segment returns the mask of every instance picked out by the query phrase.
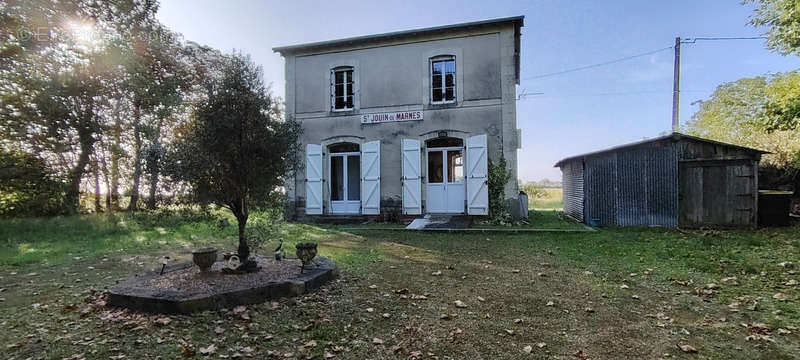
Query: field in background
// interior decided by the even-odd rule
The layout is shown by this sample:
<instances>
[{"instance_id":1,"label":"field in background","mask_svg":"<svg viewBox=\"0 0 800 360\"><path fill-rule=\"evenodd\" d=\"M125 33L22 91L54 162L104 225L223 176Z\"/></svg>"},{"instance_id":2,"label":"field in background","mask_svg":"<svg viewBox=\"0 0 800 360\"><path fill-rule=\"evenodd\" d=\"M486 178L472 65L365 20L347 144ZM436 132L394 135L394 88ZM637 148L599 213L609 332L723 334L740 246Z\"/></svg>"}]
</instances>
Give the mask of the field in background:
<instances>
[{"instance_id":1,"label":"field in background","mask_svg":"<svg viewBox=\"0 0 800 360\"><path fill-rule=\"evenodd\" d=\"M560 210L563 208L562 199L562 188L548 188L542 189L545 193L545 197L534 199L529 199L529 208L533 209L542 210Z\"/></svg>"}]
</instances>

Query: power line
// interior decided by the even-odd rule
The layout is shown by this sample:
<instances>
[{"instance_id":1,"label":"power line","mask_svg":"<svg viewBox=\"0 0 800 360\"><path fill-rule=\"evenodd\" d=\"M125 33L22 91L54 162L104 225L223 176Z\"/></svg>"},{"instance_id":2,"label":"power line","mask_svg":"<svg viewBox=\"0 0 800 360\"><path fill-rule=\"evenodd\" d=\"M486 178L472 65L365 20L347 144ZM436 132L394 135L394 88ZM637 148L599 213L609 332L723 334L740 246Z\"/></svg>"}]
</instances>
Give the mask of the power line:
<instances>
[{"instance_id":1,"label":"power line","mask_svg":"<svg viewBox=\"0 0 800 360\"><path fill-rule=\"evenodd\" d=\"M687 38L681 41L681 43L685 43L690 44L696 43L698 41L720 41L743 40L760 40L769 38L764 36L756 36L754 37L703 37Z\"/></svg>"},{"instance_id":2,"label":"power line","mask_svg":"<svg viewBox=\"0 0 800 360\"><path fill-rule=\"evenodd\" d=\"M554 98L577 97L591 97L614 96L639 95L654 94L665 94L670 93L673 91L668 89L664 89L662 90L644 90L630 91L608 92L584 93L564 93L546 94L542 93L536 94L528 94L536 96L524 97L517 100L533 100L543 98ZM683 90L680 92L693 93L708 93L714 91L694 90Z\"/></svg>"},{"instance_id":3,"label":"power line","mask_svg":"<svg viewBox=\"0 0 800 360\"><path fill-rule=\"evenodd\" d=\"M551 73L549 73L523 78L523 80L528 80L541 78L559 75L574 72L598 67L612 64L629 60L658 53L663 51L672 49L674 47L672 46L662 48L642 53L621 58L599 63L584 66Z\"/></svg>"}]
</instances>

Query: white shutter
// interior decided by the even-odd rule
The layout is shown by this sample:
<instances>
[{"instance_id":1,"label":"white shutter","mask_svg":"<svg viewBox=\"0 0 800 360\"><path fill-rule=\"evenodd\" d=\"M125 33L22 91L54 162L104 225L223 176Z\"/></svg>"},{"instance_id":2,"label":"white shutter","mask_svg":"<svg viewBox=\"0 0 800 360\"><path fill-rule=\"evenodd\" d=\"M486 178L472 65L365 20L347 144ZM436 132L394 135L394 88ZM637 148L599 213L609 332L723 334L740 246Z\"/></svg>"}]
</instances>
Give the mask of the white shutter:
<instances>
[{"instance_id":1,"label":"white shutter","mask_svg":"<svg viewBox=\"0 0 800 360\"><path fill-rule=\"evenodd\" d=\"M466 142L466 155L467 169L466 173L467 183L467 213L470 215L488 215L488 190L487 137L485 134L468 138Z\"/></svg>"},{"instance_id":2,"label":"white shutter","mask_svg":"<svg viewBox=\"0 0 800 360\"><path fill-rule=\"evenodd\" d=\"M402 167L402 200L403 214L416 215L421 214L421 191L420 150L420 141L411 139L403 139L401 147Z\"/></svg>"},{"instance_id":3,"label":"white shutter","mask_svg":"<svg viewBox=\"0 0 800 360\"><path fill-rule=\"evenodd\" d=\"M306 214L314 215L318 215L322 214L322 167L322 147L318 144L307 144L306 149L306 180L305 184L306 194L306 201L305 208Z\"/></svg>"},{"instance_id":4,"label":"white shutter","mask_svg":"<svg viewBox=\"0 0 800 360\"><path fill-rule=\"evenodd\" d=\"M362 144L361 149L361 210L362 214L375 215L380 213L380 140Z\"/></svg>"}]
</instances>

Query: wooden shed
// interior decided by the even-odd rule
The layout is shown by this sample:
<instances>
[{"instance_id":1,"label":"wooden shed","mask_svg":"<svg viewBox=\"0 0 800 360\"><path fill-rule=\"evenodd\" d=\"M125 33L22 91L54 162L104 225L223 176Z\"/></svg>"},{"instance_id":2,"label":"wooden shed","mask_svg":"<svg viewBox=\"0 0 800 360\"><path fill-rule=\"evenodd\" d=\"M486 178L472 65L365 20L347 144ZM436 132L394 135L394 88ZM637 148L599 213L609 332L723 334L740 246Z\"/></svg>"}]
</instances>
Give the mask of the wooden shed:
<instances>
[{"instance_id":1,"label":"wooden shed","mask_svg":"<svg viewBox=\"0 0 800 360\"><path fill-rule=\"evenodd\" d=\"M564 213L592 226L651 226L695 228L700 227L757 227L758 183L758 170L760 157L767 152L759 150L676 133L669 135L563 159L554 165L562 170Z\"/></svg>"}]
</instances>

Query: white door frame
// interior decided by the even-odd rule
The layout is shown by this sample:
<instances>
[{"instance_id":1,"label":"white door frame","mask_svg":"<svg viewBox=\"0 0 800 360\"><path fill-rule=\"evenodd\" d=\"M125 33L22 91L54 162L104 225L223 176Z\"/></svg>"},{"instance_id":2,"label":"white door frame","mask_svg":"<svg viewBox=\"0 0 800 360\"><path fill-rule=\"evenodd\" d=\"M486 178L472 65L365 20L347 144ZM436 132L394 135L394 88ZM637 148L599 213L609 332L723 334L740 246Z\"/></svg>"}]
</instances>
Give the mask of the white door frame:
<instances>
[{"instance_id":1,"label":"white door frame","mask_svg":"<svg viewBox=\"0 0 800 360\"><path fill-rule=\"evenodd\" d=\"M327 181L329 189L328 194L328 198L330 205L329 209L331 214L359 214L361 206L361 199L355 200L349 199L348 182L348 158L354 156L359 156L359 172L361 165L360 159L361 153L359 152L339 152L337 153L329 153L328 160L328 168ZM342 167L343 165L343 197L347 200L332 200L331 162L334 157L343 157ZM361 174L359 174L359 179L361 178ZM359 198L360 196L360 188L359 190ZM359 186L361 186L359 181Z\"/></svg>"},{"instance_id":2,"label":"white door frame","mask_svg":"<svg viewBox=\"0 0 800 360\"><path fill-rule=\"evenodd\" d=\"M442 213L457 214L462 214L466 213L466 209L463 203L463 199L466 199L465 173L460 182L448 182L447 170L448 168L446 152L452 150L461 150L462 159L465 159L465 147L461 146L457 146L455 147L440 147L426 148L426 157L425 161L426 171L426 213L438 214ZM445 201L445 210L433 212L430 206L430 175L429 160L431 152L437 152L441 154L442 158L442 183L436 183L442 185L445 196L447 199L448 189L447 191L448 185L461 185L463 193L460 210L453 210L447 209L447 201ZM465 169L466 162L462 160L462 169Z\"/></svg>"}]
</instances>

